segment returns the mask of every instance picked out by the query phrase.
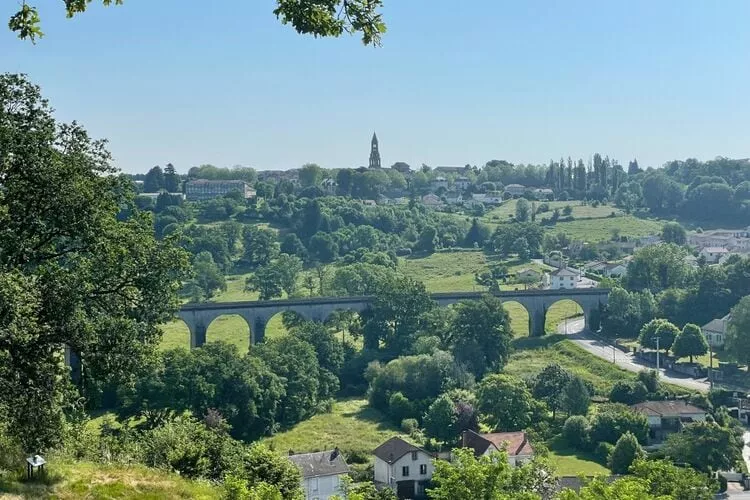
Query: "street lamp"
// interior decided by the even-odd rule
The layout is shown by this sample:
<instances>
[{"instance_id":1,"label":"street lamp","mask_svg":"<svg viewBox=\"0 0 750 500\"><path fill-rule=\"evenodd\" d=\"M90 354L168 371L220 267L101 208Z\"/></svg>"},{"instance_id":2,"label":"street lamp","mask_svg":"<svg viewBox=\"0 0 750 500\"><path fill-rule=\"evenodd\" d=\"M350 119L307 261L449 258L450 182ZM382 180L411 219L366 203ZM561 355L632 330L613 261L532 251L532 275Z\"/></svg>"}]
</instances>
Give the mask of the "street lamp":
<instances>
[{"instance_id":1,"label":"street lamp","mask_svg":"<svg viewBox=\"0 0 750 500\"><path fill-rule=\"evenodd\" d=\"M660 337L656 335L656 370L658 375L660 369L659 364L659 352L660 344L659 346Z\"/></svg>"}]
</instances>

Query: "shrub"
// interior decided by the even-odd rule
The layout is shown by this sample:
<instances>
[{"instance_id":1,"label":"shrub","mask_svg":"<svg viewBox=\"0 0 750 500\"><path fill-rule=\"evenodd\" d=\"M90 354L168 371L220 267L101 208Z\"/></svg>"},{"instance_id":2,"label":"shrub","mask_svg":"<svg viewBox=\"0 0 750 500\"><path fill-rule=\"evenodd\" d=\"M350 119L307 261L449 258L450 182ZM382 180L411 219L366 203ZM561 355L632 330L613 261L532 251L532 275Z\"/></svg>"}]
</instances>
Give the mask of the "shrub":
<instances>
[{"instance_id":1,"label":"shrub","mask_svg":"<svg viewBox=\"0 0 750 500\"><path fill-rule=\"evenodd\" d=\"M632 464L635 460L644 456L644 452L635 436L631 432L627 432L618 439L617 443L609 456L608 465L614 474L626 474Z\"/></svg>"},{"instance_id":2,"label":"shrub","mask_svg":"<svg viewBox=\"0 0 750 500\"><path fill-rule=\"evenodd\" d=\"M417 420L413 418L408 418L402 420L400 425L401 431L406 434L411 435L419 429L419 425Z\"/></svg>"},{"instance_id":3,"label":"shrub","mask_svg":"<svg viewBox=\"0 0 750 500\"><path fill-rule=\"evenodd\" d=\"M389 409L389 413L395 422L400 422L413 416L414 408L411 402L400 392L395 392L389 399L388 407Z\"/></svg>"},{"instance_id":4,"label":"shrub","mask_svg":"<svg viewBox=\"0 0 750 500\"><path fill-rule=\"evenodd\" d=\"M649 428L646 416L642 413L636 412L621 404L606 404L601 406L591 422L591 438L593 442L606 442L614 444L625 433L629 431L635 435L639 442L645 442Z\"/></svg>"},{"instance_id":5,"label":"shrub","mask_svg":"<svg viewBox=\"0 0 750 500\"><path fill-rule=\"evenodd\" d=\"M568 418L563 425L562 435L568 444L577 449L584 449L589 446L590 438L590 428L588 419L584 416L579 415L575 415Z\"/></svg>"},{"instance_id":6,"label":"shrub","mask_svg":"<svg viewBox=\"0 0 750 500\"><path fill-rule=\"evenodd\" d=\"M571 215L573 210L571 206L569 205L567 205L563 208L562 213L565 216L569 216Z\"/></svg>"},{"instance_id":7,"label":"shrub","mask_svg":"<svg viewBox=\"0 0 750 500\"><path fill-rule=\"evenodd\" d=\"M595 450L595 454L600 461L604 463L608 463L610 455L611 455L613 450L614 450L615 446L609 443L605 442L599 442Z\"/></svg>"},{"instance_id":8,"label":"shrub","mask_svg":"<svg viewBox=\"0 0 750 500\"><path fill-rule=\"evenodd\" d=\"M659 382L658 373L654 370L648 370L639 372L637 378L641 383L643 383L649 393L654 393L658 392L659 388Z\"/></svg>"},{"instance_id":9,"label":"shrub","mask_svg":"<svg viewBox=\"0 0 750 500\"><path fill-rule=\"evenodd\" d=\"M611 391L609 397L612 402L630 405L645 401L649 391L642 381L621 381L623 380L616 382Z\"/></svg>"}]
</instances>

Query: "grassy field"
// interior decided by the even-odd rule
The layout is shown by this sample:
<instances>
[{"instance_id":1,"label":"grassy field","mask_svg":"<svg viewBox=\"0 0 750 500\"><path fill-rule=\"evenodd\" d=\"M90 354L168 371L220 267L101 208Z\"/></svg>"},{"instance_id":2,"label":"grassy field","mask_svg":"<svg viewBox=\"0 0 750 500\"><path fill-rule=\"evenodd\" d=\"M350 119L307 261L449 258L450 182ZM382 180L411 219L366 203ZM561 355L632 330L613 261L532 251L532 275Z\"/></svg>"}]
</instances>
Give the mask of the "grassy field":
<instances>
[{"instance_id":1,"label":"grassy field","mask_svg":"<svg viewBox=\"0 0 750 500\"><path fill-rule=\"evenodd\" d=\"M237 314L217 317L208 327L206 337L207 342L216 341L222 341L236 345L241 352L247 351L250 346L250 330L245 320ZM190 335L186 324L179 319L162 326L163 335L160 349L165 350L181 347L188 349L190 345ZM282 323L282 314L276 314L269 321L266 327L266 338L273 338L286 334L286 329Z\"/></svg>"},{"instance_id":2,"label":"grassy field","mask_svg":"<svg viewBox=\"0 0 750 500\"><path fill-rule=\"evenodd\" d=\"M0 499L57 499L61 500L86 499L156 500L169 499L213 499L222 497L222 489L204 482L190 481L175 475L140 466L115 466L85 462L78 462L74 464L56 463L50 464L47 478L43 481L26 482L14 479L0 478Z\"/></svg>"},{"instance_id":3,"label":"grassy field","mask_svg":"<svg viewBox=\"0 0 750 500\"><path fill-rule=\"evenodd\" d=\"M583 205L581 201L577 200L571 201L536 202L537 207L545 202L549 207L549 211L537 214L537 218L550 217L555 208L561 211L568 205L572 208L572 216L575 218L601 218L608 217L613 211L617 214L623 214L622 210L611 205L598 205L596 208L589 204ZM481 218L484 223L495 224L509 221L511 216L515 216L515 211L517 200L508 200L500 206L489 211Z\"/></svg>"},{"instance_id":4,"label":"grassy field","mask_svg":"<svg viewBox=\"0 0 750 500\"><path fill-rule=\"evenodd\" d=\"M402 259L399 264L400 270L406 275L423 282L429 292L470 291L487 291L486 287L476 284L474 274L489 271L487 256L481 251L469 251L467 252L439 252L423 258L416 258Z\"/></svg>"},{"instance_id":5,"label":"grassy field","mask_svg":"<svg viewBox=\"0 0 750 500\"><path fill-rule=\"evenodd\" d=\"M563 439L558 436L548 442L550 460L555 467L556 471L559 476L579 476L610 475L611 471L607 468L598 462L594 454L573 449L567 446Z\"/></svg>"},{"instance_id":6,"label":"grassy field","mask_svg":"<svg viewBox=\"0 0 750 500\"><path fill-rule=\"evenodd\" d=\"M345 452L361 452L370 453L383 442L396 435L406 438L396 427L390 424L382 413L368 406L366 399L346 399L335 402L331 413L317 415L285 431L263 440L278 451L293 450L298 453L325 450L338 446Z\"/></svg>"},{"instance_id":7,"label":"grassy field","mask_svg":"<svg viewBox=\"0 0 750 500\"><path fill-rule=\"evenodd\" d=\"M607 395L616 381L636 378L635 374L618 368L613 364L592 355L577 346L562 335L548 335L540 338L519 338L514 341L516 351L512 354L509 362L504 371L509 374L521 377L529 377L534 375L547 365L551 363L558 363L564 368L580 376L593 384L597 394Z\"/></svg>"}]
</instances>

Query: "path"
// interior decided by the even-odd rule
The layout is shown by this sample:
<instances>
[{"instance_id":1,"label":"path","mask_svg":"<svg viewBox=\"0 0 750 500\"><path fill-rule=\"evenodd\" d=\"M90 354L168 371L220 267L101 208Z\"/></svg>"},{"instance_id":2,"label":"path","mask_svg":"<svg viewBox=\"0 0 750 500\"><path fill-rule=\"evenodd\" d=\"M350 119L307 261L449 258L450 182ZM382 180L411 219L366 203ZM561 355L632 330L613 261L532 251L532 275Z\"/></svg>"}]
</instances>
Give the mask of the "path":
<instances>
[{"instance_id":1,"label":"path","mask_svg":"<svg viewBox=\"0 0 750 500\"><path fill-rule=\"evenodd\" d=\"M611 362L614 360L618 367L633 372L638 372L654 368L642 363L631 354L625 353L585 332L584 318L566 320L558 325L558 332L569 335L570 340L592 354ZM660 377L662 381L689 389L704 392L709 391L709 384L703 380L698 380L671 372L667 373L662 367L660 371Z\"/></svg>"}]
</instances>

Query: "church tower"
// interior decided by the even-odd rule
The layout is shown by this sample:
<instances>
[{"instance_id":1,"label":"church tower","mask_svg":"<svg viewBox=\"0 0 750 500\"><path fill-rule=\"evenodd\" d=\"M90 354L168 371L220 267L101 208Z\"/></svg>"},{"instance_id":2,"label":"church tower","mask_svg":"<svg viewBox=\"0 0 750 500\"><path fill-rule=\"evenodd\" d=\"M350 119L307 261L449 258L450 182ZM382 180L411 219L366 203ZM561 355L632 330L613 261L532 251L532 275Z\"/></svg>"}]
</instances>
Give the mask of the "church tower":
<instances>
[{"instance_id":1,"label":"church tower","mask_svg":"<svg viewBox=\"0 0 750 500\"><path fill-rule=\"evenodd\" d=\"M371 150L369 162L369 168L381 169L381 159L379 151L379 145L377 136L374 132L371 143Z\"/></svg>"}]
</instances>

